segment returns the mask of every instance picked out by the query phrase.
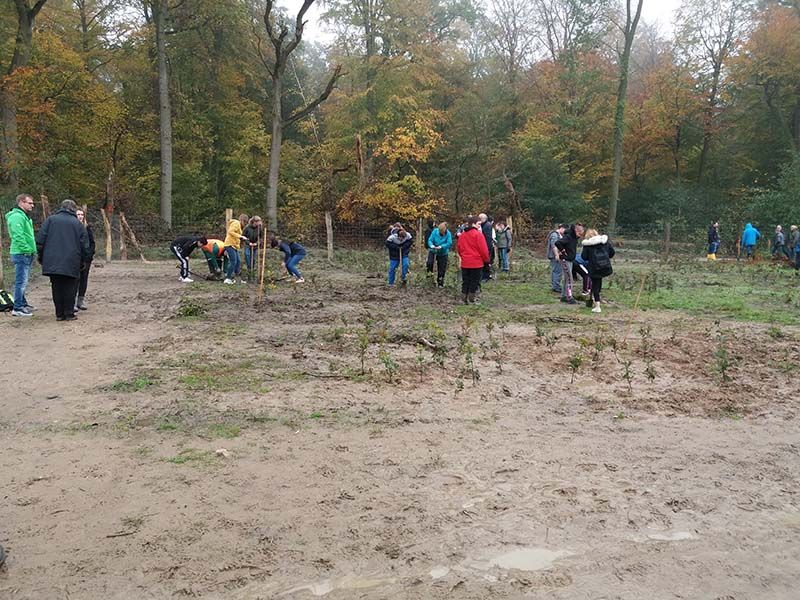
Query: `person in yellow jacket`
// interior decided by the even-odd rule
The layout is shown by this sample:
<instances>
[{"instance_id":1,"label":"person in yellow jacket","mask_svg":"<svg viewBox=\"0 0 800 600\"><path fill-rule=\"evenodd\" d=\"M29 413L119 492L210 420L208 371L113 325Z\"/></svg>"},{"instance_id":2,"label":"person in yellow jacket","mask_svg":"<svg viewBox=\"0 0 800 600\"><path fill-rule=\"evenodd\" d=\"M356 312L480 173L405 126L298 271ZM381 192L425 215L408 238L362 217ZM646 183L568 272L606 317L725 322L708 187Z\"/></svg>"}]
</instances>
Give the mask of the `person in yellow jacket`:
<instances>
[{"instance_id":1,"label":"person in yellow jacket","mask_svg":"<svg viewBox=\"0 0 800 600\"><path fill-rule=\"evenodd\" d=\"M238 220L231 220L228 225L226 237L224 242L225 254L228 259L228 268L226 274L225 284L234 284L236 275L240 273L241 269L241 258L239 252L242 240L248 241L247 237L243 235L243 228L248 221L249 217L245 214L241 214Z\"/></svg>"}]
</instances>

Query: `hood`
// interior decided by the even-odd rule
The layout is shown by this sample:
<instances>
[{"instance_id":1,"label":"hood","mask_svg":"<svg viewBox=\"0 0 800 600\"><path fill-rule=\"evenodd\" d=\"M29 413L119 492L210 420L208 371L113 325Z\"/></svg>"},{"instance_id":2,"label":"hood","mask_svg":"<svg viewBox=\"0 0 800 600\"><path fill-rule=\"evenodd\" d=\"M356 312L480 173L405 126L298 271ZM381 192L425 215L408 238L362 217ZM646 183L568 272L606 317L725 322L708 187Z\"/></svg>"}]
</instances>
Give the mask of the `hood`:
<instances>
[{"instance_id":1,"label":"hood","mask_svg":"<svg viewBox=\"0 0 800 600\"><path fill-rule=\"evenodd\" d=\"M745 228L746 229L752 229L753 227L751 223L746 223Z\"/></svg>"},{"instance_id":2,"label":"hood","mask_svg":"<svg viewBox=\"0 0 800 600\"><path fill-rule=\"evenodd\" d=\"M401 244L408 240L412 237L410 233L406 231L404 237L400 238L398 234L394 233L389 236L387 240L388 241L396 243Z\"/></svg>"},{"instance_id":3,"label":"hood","mask_svg":"<svg viewBox=\"0 0 800 600\"><path fill-rule=\"evenodd\" d=\"M597 235L583 241L583 246L591 246L605 244L608 242L608 235Z\"/></svg>"}]
</instances>

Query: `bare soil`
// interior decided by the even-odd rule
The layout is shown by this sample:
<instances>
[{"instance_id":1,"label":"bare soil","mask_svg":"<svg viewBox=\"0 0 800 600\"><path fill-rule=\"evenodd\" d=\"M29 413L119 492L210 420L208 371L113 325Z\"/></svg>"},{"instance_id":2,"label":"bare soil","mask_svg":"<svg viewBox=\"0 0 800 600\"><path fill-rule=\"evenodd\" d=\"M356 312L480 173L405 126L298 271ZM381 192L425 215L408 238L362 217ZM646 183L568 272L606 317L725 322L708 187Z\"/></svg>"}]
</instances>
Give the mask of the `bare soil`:
<instances>
[{"instance_id":1,"label":"bare soil","mask_svg":"<svg viewBox=\"0 0 800 600\"><path fill-rule=\"evenodd\" d=\"M380 279L308 267L315 275L301 287L278 281L264 305L256 305L253 287L204 282L180 285L173 264L128 262L93 269L88 310L74 323L54 322L46 280L36 280L29 296L39 309L33 319L0 318L5 360L0 363L0 542L9 553L0 575L0 599L259 598L608 598L797 599L800 586L799 332L746 323L720 323L663 312L632 313L610 304L600 316L574 306L493 307L491 283L483 291L489 306L468 310L456 304L453 291L417 286L387 291Z\"/></svg>"}]
</instances>

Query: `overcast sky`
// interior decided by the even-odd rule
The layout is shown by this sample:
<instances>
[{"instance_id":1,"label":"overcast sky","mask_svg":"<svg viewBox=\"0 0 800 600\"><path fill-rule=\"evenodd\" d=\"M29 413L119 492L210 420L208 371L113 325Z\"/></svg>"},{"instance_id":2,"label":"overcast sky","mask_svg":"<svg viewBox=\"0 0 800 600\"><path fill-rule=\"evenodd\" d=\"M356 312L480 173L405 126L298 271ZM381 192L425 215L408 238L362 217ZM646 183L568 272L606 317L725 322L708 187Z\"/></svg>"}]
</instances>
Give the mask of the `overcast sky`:
<instances>
[{"instance_id":1,"label":"overcast sky","mask_svg":"<svg viewBox=\"0 0 800 600\"><path fill-rule=\"evenodd\" d=\"M673 12L680 4L680 0L644 0L642 18L649 23L658 23L662 32L667 35L672 29L671 24ZM307 13L307 24L304 36L306 40L324 42L328 40L330 36L325 30L320 18L320 1L316 0ZM294 16L304 0L278 0L277 4L287 8L290 15Z\"/></svg>"}]
</instances>

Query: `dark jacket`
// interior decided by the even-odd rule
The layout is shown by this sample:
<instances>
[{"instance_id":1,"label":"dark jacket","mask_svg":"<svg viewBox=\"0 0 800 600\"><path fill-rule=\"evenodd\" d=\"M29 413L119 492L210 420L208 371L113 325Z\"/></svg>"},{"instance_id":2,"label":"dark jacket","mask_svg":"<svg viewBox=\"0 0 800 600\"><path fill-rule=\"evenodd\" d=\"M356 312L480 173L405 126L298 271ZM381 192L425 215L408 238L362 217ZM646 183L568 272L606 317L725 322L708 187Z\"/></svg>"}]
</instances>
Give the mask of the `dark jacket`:
<instances>
[{"instance_id":1,"label":"dark jacket","mask_svg":"<svg viewBox=\"0 0 800 600\"><path fill-rule=\"evenodd\" d=\"M717 228L711 226L708 231L708 244L716 243L720 243L720 237Z\"/></svg>"},{"instance_id":2,"label":"dark jacket","mask_svg":"<svg viewBox=\"0 0 800 600\"><path fill-rule=\"evenodd\" d=\"M575 230L575 226L571 225L569 228L559 240L555 241L553 245L561 252L560 258L570 262L575 260L578 241L578 236Z\"/></svg>"},{"instance_id":3,"label":"dark jacket","mask_svg":"<svg viewBox=\"0 0 800 600\"><path fill-rule=\"evenodd\" d=\"M396 233L392 233L386 241L385 244L388 250L390 260L400 260L401 256L406 257L409 255L410 249L413 244L413 237L406 231L406 240L400 241Z\"/></svg>"},{"instance_id":4,"label":"dark jacket","mask_svg":"<svg viewBox=\"0 0 800 600\"><path fill-rule=\"evenodd\" d=\"M305 256L306 254L306 249L302 245L297 242L288 242L282 240L278 245L278 249L285 253L284 259L284 263L288 263L289 260L294 256L300 255Z\"/></svg>"},{"instance_id":5,"label":"dark jacket","mask_svg":"<svg viewBox=\"0 0 800 600\"><path fill-rule=\"evenodd\" d=\"M60 275L79 279L82 267L90 260L89 240L86 228L78 221L75 212L64 209L60 209L46 220L36 236L36 240L38 259L42 266L42 275Z\"/></svg>"},{"instance_id":6,"label":"dark jacket","mask_svg":"<svg viewBox=\"0 0 800 600\"><path fill-rule=\"evenodd\" d=\"M581 254L581 258L587 263L587 268L591 277L595 278L608 276L612 274L613 270L609 262L604 270L598 267L597 258L598 251L605 251L609 259L614 257L615 250L606 235L598 235L584 240Z\"/></svg>"},{"instance_id":7,"label":"dark jacket","mask_svg":"<svg viewBox=\"0 0 800 600\"><path fill-rule=\"evenodd\" d=\"M264 236L264 231L265 231L263 227L255 227L251 225L247 225L243 231L243 235L248 238L249 242L258 244L263 242Z\"/></svg>"},{"instance_id":8,"label":"dark jacket","mask_svg":"<svg viewBox=\"0 0 800 600\"><path fill-rule=\"evenodd\" d=\"M96 252L96 245L91 225L86 224L86 230L88 238L89 248L89 256L85 263L91 263Z\"/></svg>"},{"instance_id":9,"label":"dark jacket","mask_svg":"<svg viewBox=\"0 0 800 600\"><path fill-rule=\"evenodd\" d=\"M481 225L481 230L485 239L488 248L491 254L491 252L494 246L493 230L494 230L493 222L488 220Z\"/></svg>"},{"instance_id":10,"label":"dark jacket","mask_svg":"<svg viewBox=\"0 0 800 600\"><path fill-rule=\"evenodd\" d=\"M171 247L178 247L182 256L185 258L189 256L193 251L195 249L200 246L200 240L203 238L193 235L181 236L177 238L171 243Z\"/></svg>"}]
</instances>

